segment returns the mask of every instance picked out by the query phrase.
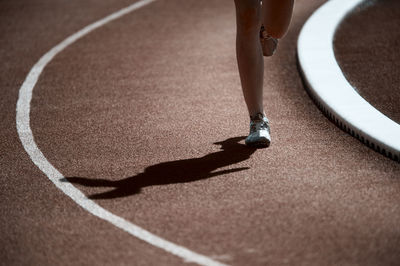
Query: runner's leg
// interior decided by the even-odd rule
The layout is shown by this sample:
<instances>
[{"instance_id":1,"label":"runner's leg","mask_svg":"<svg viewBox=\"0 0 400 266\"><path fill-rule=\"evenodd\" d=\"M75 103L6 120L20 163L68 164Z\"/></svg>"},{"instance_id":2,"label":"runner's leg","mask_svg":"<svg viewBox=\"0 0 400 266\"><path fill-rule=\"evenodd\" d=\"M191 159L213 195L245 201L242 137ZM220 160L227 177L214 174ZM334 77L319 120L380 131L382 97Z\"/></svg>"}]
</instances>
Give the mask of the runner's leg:
<instances>
[{"instance_id":1,"label":"runner's leg","mask_svg":"<svg viewBox=\"0 0 400 266\"><path fill-rule=\"evenodd\" d=\"M263 83L264 61L259 38L259 33L261 25L261 9L259 0L235 0L236 12L237 35L236 36L236 52L239 72L243 93L250 117L253 116L259 112L263 113Z\"/></svg>"},{"instance_id":2,"label":"runner's leg","mask_svg":"<svg viewBox=\"0 0 400 266\"><path fill-rule=\"evenodd\" d=\"M267 33L271 36L278 39L282 38L286 33L288 29L292 15L294 3L294 0L262 0L262 11L263 23Z\"/></svg>"}]
</instances>

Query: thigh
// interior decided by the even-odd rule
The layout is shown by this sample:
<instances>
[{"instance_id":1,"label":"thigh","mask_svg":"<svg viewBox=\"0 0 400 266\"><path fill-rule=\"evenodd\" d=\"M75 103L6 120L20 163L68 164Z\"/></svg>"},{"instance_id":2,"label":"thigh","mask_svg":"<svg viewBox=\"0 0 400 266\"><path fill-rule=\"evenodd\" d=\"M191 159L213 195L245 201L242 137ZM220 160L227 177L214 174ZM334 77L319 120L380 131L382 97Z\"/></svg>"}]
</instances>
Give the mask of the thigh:
<instances>
[{"instance_id":1,"label":"thigh","mask_svg":"<svg viewBox=\"0 0 400 266\"><path fill-rule=\"evenodd\" d=\"M286 32L290 22L293 10L294 0L262 0L262 11L263 23L268 33L274 37L281 38Z\"/></svg>"}]
</instances>

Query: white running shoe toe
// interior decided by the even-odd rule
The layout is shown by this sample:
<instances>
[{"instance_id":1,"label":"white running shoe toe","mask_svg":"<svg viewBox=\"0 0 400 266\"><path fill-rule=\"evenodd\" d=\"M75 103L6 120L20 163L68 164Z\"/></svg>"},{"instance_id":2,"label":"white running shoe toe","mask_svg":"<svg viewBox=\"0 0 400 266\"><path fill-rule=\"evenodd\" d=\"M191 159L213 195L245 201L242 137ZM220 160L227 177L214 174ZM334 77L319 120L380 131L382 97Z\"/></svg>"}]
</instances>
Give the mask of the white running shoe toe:
<instances>
[{"instance_id":1,"label":"white running shoe toe","mask_svg":"<svg viewBox=\"0 0 400 266\"><path fill-rule=\"evenodd\" d=\"M259 113L252 117L250 119L250 133L246 139L245 140L245 144L251 147L267 147L269 146L271 142L270 131L269 122L266 116L261 113Z\"/></svg>"}]
</instances>

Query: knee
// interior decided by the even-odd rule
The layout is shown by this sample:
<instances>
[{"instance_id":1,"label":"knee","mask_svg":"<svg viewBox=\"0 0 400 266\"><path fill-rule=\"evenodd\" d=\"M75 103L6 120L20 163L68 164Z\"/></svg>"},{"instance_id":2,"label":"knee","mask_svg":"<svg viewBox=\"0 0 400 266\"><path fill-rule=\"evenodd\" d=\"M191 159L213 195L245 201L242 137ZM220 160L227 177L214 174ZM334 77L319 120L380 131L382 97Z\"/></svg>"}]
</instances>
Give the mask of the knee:
<instances>
[{"instance_id":1,"label":"knee","mask_svg":"<svg viewBox=\"0 0 400 266\"><path fill-rule=\"evenodd\" d=\"M258 34L260 29L261 21L261 17L260 8L256 7L251 7L247 8L243 8L242 10L237 11L237 25L238 33L244 35L249 35Z\"/></svg>"}]
</instances>

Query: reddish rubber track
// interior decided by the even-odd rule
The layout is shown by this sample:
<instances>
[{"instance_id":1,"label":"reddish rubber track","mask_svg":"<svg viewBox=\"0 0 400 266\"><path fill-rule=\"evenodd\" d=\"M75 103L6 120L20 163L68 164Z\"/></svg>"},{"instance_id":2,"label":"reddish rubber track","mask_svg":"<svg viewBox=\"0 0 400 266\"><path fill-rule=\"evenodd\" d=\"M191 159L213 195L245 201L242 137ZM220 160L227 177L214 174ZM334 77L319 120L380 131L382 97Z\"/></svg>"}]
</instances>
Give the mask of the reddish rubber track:
<instances>
[{"instance_id":1,"label":"reddish rubber track","mask_svg":"<svg viewBox=\"0 0 400 266\"><path fill-rule=\"evenodd\" d=\"M400 23L400 2L395 0L375 1L369 1L365 2L356 9L341 25L335 36L335 49L336 57L346 77L357 90L359 94L380 111L387 116L398 123L400 123L400 110L399 106L400 98L400 77L399 73L400 65L400 50L395 48L400 45L400 34L397 27Z\"/></svg>"},{"instance_id":2,"label":"reddish rubber track","mask_svg":"<svg viewBox=\"0 0 400 266\"><path fill-rule=\"evenodd\" d=\"M266 60L265 94L266 110L271 121L273 142L271 148L254 151L235 143L237 138L246 134L248 123L239 83L234 52L235 25L233 3L229 1L160 1L107 25L74 44L55 58L45 70L34 90L31 125L37 143L51 163L88 195L96 195L101 206L169 240L226 263L237 265L294 264L312 265L349 264L395 264L399 259L400 180L398 164L372 151L338 129L321 114L304 91L296 68L295 49L297 35L304 21L323 1L297 1L292 27L275 56ZM0 3L1 56L2 120L1 160L2 164L1 193L1 260L4 265L38 264L43 265L63 264L174 265L184 264L180 259L140 241L85 212L59 191L31 162L19 142L15 127L15 105L19 88L30 68L39 57L64 38L90 23L131 3L127 1L100 4L96 1L44 2L31 3ZM112 189L101 187L105 183L121 188L114 194L98 194ZM210 174L221 170L228 170L219 174ZM102 182L90 181L96 179L107 179Z\"/></svg>"}]
</instances>

